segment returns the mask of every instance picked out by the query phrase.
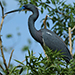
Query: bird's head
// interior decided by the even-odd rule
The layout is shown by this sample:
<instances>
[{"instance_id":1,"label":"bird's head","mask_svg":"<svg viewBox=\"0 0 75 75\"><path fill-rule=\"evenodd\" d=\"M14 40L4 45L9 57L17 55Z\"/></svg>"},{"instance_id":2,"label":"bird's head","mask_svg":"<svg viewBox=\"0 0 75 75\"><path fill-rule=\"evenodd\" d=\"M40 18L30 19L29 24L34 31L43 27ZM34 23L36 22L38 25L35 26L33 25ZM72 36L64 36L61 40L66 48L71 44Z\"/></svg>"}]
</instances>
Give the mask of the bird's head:
<instances>
[{"instance_id":1,"label":"bird's head","mask_svg":"<svg viewBox=\"0 0 75 75\"><path fill-rule=\"evenodd\" d=\"M6 14L13 13L14 12L27 10L32 11L33 7L37 8L33 5L31 4L25 4L27 5L23 5L21 8L14 10L4 13Z\"/></svg>"}]
</instances>

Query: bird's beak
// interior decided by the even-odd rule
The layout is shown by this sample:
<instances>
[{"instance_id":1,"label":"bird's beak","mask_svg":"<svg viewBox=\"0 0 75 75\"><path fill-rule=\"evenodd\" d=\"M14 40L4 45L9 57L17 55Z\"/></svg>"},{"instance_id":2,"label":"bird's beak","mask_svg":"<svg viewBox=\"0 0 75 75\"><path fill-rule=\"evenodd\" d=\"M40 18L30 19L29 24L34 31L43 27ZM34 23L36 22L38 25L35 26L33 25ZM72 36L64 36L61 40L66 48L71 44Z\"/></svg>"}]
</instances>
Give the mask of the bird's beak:
<instances>
[{"instance_id":1,"label":"bird's beak","mask_svg":"<svg viewBox=\"0 0 75 75\"><path fill-rule=\"evenodd\" d=\"M21 8L14 10L4 13L7 14L19 11L25 10L25 7L21 7Z\"/></svg>"}]
</instances>

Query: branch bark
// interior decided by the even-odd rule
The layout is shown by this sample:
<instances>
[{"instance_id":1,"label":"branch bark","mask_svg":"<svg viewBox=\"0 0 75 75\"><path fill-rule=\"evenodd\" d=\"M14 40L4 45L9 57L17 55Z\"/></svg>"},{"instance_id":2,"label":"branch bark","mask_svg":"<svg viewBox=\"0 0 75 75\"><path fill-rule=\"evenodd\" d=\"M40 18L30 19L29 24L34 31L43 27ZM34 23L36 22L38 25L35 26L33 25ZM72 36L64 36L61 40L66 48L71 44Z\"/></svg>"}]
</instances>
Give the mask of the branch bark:
<instances>
[{"instance_id":1,"label":"branch bark","mask_svg":"<svg viewBox=\"0 0 75 75\"><path fill-rule=\"evenodd\" d=\"M2 9L2 18L4 15L4 9L0 0L0 5Z\"/></svg>"},{"instance_id":2,"label":"branch bark","mask_svg":"<svg viewBox=\"0 0 75 75\"><path fill-rule=\"evenodd\" d=\"M0 5L2 10L2 20L0 26L0 33L1 31L4 20L4 18L5 18L7 14L5 16L4 13L4 9L1 2L0 1Z\"/></svg>"},{"instance_id":3,"label":"branch bark","mask_svg":"<svg viewBox=\"0 0 75 75\"><path fill-rule=\"evenodd\" d=\"M75 29L75 25L71 30L72 31Z\"/></svg>"},{"instance_id":4,"label":"branch bark","mask_svg":"<svg viewBox=\"0 0 75 75\"><path fill-rule=\"evenodd\" d=\"M5 70L1 64L0 65L1 68L4 72Z\"/></svg>"},{"instance_id":5,"label":"branch bark","mask_svg":"<svg viewBox=\"0 0 75 75\"><path fill-rule=\"evenodd\" d=\"M71 37L72 39L71 31L71 27L68 28L69 32L69 38L70 48L70 52L72 55L72 44Z\"/></svg>"},{"instance_id":6,"label":"branch bark","mask_svg":"<svg viewBox=\"0 0 75 75\"><path fill-rule=\"evenodd\" d=\"M70 48L70 52L72 55L72 38L71 40L72 36L71 32L75 29L75 25L71 30L71 27L68 28L69 32L69 38Z\"/></svg>"},{"instance_id":7,"label":"branch bark","mask_svg":"<svg viewBox=\"0 0 75 75\"><path fill-rule=\"evenodd\" d=\"M9 73L8 69L4 55L2 46L2 42L1 35L0 36L0 47L3 60L4 65L6 69L7 74L6 75L10 74ZM1 2L0 1L0 5L2 10L2 20L0 26L0 33L1 31L4 19L6 15L4 17L4 9ZM2 66L0 67L4 70Z\"/></svg>"},{"instance_id":8,"label":"branch bark","mask_svg":"<svg viewBox=\"0 0 75 75\"><path fill-rule=\"evenodd\" d=\"M47 15L46 16L44 22L43 20L44 25L45 30L46 29L46 25Z\"/></svg>"},{"instance_id":9,"label":"branch bark","mask_svg":"<svg viewBox=\"0 0 75 75\"><path fill-rule=\"evenodd\" d=\"M9 69L11 59L12 57L12 55L14 51L14 49L13 49L10 56L8 66Z\"/></svg>"}]
</instances>

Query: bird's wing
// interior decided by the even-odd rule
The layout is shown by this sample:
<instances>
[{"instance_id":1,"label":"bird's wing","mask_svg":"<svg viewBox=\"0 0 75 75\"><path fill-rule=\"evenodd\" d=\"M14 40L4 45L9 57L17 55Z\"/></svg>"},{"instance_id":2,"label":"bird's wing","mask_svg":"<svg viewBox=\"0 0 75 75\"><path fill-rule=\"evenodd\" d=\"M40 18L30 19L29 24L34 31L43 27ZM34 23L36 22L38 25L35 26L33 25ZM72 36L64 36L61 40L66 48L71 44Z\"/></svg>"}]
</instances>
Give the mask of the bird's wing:
<instances>
[{"instance_id":1,"label":"bird's wing","mask_svg":"<svg viewBox=\"0 0 75 75\"><path fill-rule=\"evenodd\" d=\"M42 39L44 44L45 42L45 45L49 47L51 50L56 51L54 50L60 51L61 49L61 52L65 53L62 55L65 55L69 57L69 59L72 59L70 52L66 45L60 38L61 37L58 37L55 33L51 31L46 29L42 29Z\"/></svg>"}]
</instances>

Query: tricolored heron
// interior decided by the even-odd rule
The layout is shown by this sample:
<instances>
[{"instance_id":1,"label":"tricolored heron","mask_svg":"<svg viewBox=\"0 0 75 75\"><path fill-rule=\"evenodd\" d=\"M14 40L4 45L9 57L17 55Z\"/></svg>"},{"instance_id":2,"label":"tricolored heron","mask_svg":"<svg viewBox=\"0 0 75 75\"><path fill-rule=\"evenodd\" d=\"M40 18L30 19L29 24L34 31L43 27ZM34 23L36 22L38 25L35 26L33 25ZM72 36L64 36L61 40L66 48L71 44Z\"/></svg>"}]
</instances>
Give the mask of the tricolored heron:
<instances>
[{"instance_id":1,"label":"tricolored heron","mask_svg":"<svg viewBox=\"0 0 75 75\"><path fill-rule=\"evenodd\" d=\"M63 52L63 54L61 54L65 56L63 57L66 61L67 62L71 61L69 60L73 58L72 57L69 50L66 45L61 39L59 36L58 36L53 32L47 29L43 29L37 30L36 29L34 26L34 24L37 19L39 15L39 13L37 7L32 4L27 4L25 5L20 8L16 10L10 11L5 14L8 14L14 12L23 10L27 10L32 11L33 14L31 15L30 16L28 20L28 25L30 33L35 40L41 44L44 49L45 49L46 46L50 48L51 50L55 51L55 50L62 52ZM60 51L60 50L61 50L62 51Z\"/></svg>"}]
</instances>

